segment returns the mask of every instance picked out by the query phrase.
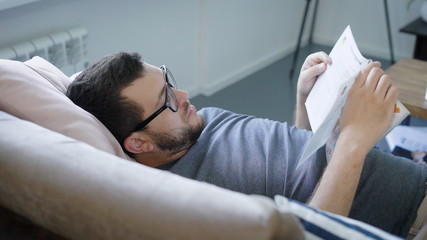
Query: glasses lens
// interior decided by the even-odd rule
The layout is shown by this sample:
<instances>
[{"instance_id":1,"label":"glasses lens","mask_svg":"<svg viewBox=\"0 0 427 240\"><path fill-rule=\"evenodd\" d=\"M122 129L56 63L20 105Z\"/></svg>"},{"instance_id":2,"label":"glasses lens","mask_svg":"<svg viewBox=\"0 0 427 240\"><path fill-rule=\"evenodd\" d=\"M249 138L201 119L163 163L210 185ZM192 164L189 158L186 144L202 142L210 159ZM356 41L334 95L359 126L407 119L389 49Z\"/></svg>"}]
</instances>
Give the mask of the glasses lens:
<instances>
[{"instance_id":1,"label":"glasses lens","mask_svg":"<svg viewBox=\"0 0 427 240\"><path fill-rule=\"evenodd\" d=\"M167 101L169 104L170 109L175 112L178 110L178 102L176 97L172 89L173 88L175 88L176 90L177 85L173 76L169 69L163 65L163 66L159 67L163 70L165 77L165 79L167 83Z\"/></svg>"},{"instance_id":2,"label":"glasses lens","mask_svg":"<svg viewBox=\"0 0 427 240\"><path fill-rule=\"evenodd\" d=\"M173 111L177 111L178 109L178 103L175 95L172 89L168 85L167 90L168 101L170 106Z\"/></svg>"},{"instance_id":3,"label":"glasses lens","mask_svg":"<svg viewBox=\"0 0 427 240\"><path fill-rule=\"evenodd\" d=\"M176 90L177 86L177 85L175 80L172 74L168 68L166 67L165 66L165 71L166 79L170 87L175 88Z\"/></svg>"}]
</instances>

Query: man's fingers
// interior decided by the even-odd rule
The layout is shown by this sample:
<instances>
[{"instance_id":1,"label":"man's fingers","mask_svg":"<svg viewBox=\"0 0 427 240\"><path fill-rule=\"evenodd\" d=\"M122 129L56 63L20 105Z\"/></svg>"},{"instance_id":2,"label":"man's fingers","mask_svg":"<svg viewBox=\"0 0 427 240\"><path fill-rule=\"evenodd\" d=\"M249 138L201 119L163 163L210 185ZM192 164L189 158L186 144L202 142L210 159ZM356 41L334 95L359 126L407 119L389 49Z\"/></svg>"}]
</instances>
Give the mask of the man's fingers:
<instances>
[{"instance_id":1,"label":"man's fingers","mask_svg":"<svg viewBox=\"0 0 427 240\"><path fill-rule=\"evenodd\" d=\"M384 72L383 70L377 67L375 67L371 69L366 80L365 85L371 92L374 92L376 89L380 79L383 76Z\"/></svg>"},{"instance_id":2,"label":"man's fingers","mask_svg":"<svg viewBox=\"0 0 427 240\"><path fill-rule=\"evenodd\" d=\"M360 87L364 86L368 76L373 68L379 68L381 67L381 63L379 62L371 62L361 70L357 78L356 77L355 85Z\"/></svg>"},{"instance_id":3,"label":"man's fingers","mask_svg":"<svg viewBox=\"0 0 427 240\"><path fill-rule=\"evenodd\" d=\"M315 65L307 69L306 69L304 73L306 77L311 79L312 78L317 76L324 72L326 69L326 64L322 62L322 63Z\"/></svg>"},{"instance_id":4,"label":"man's fingers","mask_svg":"<svg viewBox=\"0 0 427 240\"><path fill-rule=\"evenodd\" d=\"M398 88L394 87L395 86L390 86L387 91L385 97L385 102L384 100L385 105L383 105L387 108L388 108L389 113L393 114L393 113L396 109L396 103L399 92Z\"/></svg>"},{"instance_id":5,"label":"man's fingers","mask_svg":"<svg viewBox=\"0 0 427 240\"><path fill-rule=\"evenodd\" d=\"M327 64L331 64L332 62L330 57L324 52L318 52L313 54L313 60L315 60L317 62L323 62Z\"/></svg>"},{"instance_id":6,"label":"man's fingers","mask_svg":"<svg viewBox=\"0 0 427 240\"><path fill-rule=\"evenodd\" d=\"M383 74L380 78L376 87L375 92L377 94L378 94L384 98L385 98L388 91L392 85L391 79L389 75Z\"/></svg>"},{"instance_id":7,"label":"man's fingers","mask_svg":"<svg viewBox=\"0 0 427 240\"><path fill-rule=\"evenodd\" d=\"M332 62L330 58L326 53L322 52L315 52L317 53L310 54L306 59L304 64L305 68L306 69L323 62L326 64L331 64Z\"/></svg>"},{"instance_id":8,"label":"man's fingers","mask_svg":"<svg viewBox=\"0 0 427 240\"><path fill-rule=\"evenodd\" d=\"M395 103L397 98L399 94L399 89L393 86L390 86L390 87L386 93L385 100L388 102Z\"/></svg>"}]
</instances>

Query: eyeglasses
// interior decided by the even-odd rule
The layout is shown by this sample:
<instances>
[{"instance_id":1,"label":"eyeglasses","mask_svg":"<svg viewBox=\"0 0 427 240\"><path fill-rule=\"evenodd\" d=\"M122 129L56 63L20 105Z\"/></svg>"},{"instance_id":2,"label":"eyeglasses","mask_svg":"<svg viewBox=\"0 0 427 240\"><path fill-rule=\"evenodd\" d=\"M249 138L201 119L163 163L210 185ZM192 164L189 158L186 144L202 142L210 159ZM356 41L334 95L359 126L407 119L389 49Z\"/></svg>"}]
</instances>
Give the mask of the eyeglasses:
<instances>
[{"instance_id":1,"label":"eyeglasses","mask_svg":"<svg viewBox=\"0 0 427 240\"><path fill-rule=\"evenodd\" d=\"M139 123L134 130L134 131L138 131L142 129L148 124L163 111L168 108L173 112L177 112L178 110L178 102L176 96L172 90L174 87L175 89L176 84L175 80L172 74L166 66L163 65L159 68L163 71L163 75L165 80L166 87L165 94L165 101L164 105L146 119Z\"/></svg>"}]
</instances>

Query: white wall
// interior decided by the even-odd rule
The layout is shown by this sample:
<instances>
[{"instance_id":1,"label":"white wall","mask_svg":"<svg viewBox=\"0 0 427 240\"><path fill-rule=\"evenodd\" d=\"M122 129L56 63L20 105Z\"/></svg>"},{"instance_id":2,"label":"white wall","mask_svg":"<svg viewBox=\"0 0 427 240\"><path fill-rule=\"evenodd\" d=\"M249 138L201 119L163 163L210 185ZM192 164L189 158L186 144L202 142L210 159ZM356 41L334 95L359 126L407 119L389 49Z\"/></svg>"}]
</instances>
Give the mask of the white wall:
<instances>
[{"instance_id":1,"label":"white wall","mask_svg":"<svg viewBox=\"0 0 427 240\"><path fill-rule=\"evenodd\" d=\"M347 25L351 25L351 27L357 43L362 53L367 54L386 59L390 59L390 54L387 33L385 13L384 12L383 0L360 0L356 1L344 0L321 0L319 6L316 26L314 34L314 42L325 45L333 45ZM399 32L400 29L408 23L419 17L419 11L422 0L415 1L408 11L407 6L408 0L388 0L392 40L394 49L395 59L398 60L402 58L412 56L415 39L413 35Z\"/></svg>"},{"instance_id":2,"label":"white wall","mask_svg":"<svg viewBox=\"0 0 427 240\"><path fill-rule=\"evenodd\" d=\"M245 76L258 70L289 54L293 50L298 32L298 27L304 5L304 1L294 1L272 0L265 1L257 0L234 1L226 0L218 0L216 1L203 1L205 33L205 40L202 47L205 59L203 59L207 67L205 72L205 76L200 78L207 84L202 84L204 93L208 95L222 88L231 84Z\"/></svg>"},{"instance_id":3,"label":"white wall","mask_svg":"<svg viewBox=\"0 0 427 240\"><path fill-rule=\"evenodd\" d=\"M146 61L155 65L165 64L171 68L180 88L189 91L191 96L201 93L211 94L270 64L293 51L295 46L305 2L300 0L133 0L76 0L72 1L58 0L44 0L11 9L0 11L0 47L5 47L17 42L30 39L75 26L85 27L89 31L88 60L93 62L105 55L115 51L139 51ZM382 0L360 0L356 1L344 0L321 0L314 35L314 43L333 45L346 26L350 24L362 53L385 58L389 57L385 20ZM396 59L412 56L415 37L398 32L400 28L418 16L419 7L422 1L415 2L410 11L406 11L406 1L394 0L389 1L393 40ZM304 40L308 39L305 33Z\"/></svg>"},{"instance_id":4,"label":"white wall","mask_svg":"<svg viewBox=\"0 0 427 240\"><path fill-rule=\"evenodd\" d=\"M87 28L89 34L88 51L88 61L93 62L107 54L117 51L136 51L141 53L146 61L155 65L165 64L172 69L180 87L189 91L193 94L197 92L195 76L195 69L197 57L197 8L197 0L191 0L176 1L132 0L121 1L115 0L75 0L71 1L57 0L42 0L42 1L22 6L17 8L0 11L0 47L4 47L15 42L29 39L76 26L81 26Z\"/></svg>"}]
</instances>

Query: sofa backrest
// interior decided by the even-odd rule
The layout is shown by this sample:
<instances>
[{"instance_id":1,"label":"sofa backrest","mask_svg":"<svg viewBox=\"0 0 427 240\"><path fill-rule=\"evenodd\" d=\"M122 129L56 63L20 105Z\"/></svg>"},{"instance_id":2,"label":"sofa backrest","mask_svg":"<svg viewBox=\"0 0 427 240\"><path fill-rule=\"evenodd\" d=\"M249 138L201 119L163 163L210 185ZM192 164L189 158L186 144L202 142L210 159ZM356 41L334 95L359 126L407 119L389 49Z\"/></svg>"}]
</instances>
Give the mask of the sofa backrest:
<instances>
[{"instance_id":1,"label":"sofa backrest","mask_svg":"<svg viewBox=\"0 0 427 240\"><path fill-rule=\"evenodd\" d=\"M168 172L150 168L140 164L122 159L94 148L84 143L49 130L30 122L19 119L0 110L0 204L44 227L67 238L74 239L231 239L303 239L302 229L297 219L290 214L280 213L275 206L273 200L260 196L250 196L220 188L212 185L184 178Z\"/></svg>"}]
</instances>

